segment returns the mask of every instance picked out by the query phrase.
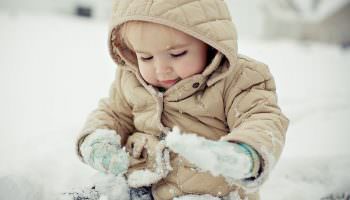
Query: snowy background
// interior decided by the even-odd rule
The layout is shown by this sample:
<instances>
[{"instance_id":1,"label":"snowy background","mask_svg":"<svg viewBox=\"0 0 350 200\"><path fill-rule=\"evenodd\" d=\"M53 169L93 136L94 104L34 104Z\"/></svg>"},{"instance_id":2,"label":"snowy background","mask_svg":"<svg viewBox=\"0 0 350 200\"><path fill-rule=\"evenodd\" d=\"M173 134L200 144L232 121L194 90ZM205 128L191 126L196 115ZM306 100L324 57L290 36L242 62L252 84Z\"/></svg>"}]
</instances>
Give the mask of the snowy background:
<instances>
[{"instance_id":1,"label":"snowy background","mask_svg":"<svg viewBox=\"0 0 350 200\"><path fill-rule=\"evenodd\" d=\"M46 200L57 199L60 193L88 186L100 177L94 171L80 162L74 153L74 141L88 113L95 108L99 99L107 95L109 86L113 79L115 66L107 53L107 34L108 26L106 20L80 18L66 15L24 11L16 12L0 9L0 175L0 200ZM239 19L237 23L240 34L239 45L240 53L245 54L268 64L276 80L281 108L292 122L288 131L286 145L280 161L261 191L262 199L269 200L315 200L333 193L350 192L350 144L350 80L350 49L344 49L336 45L328 45L315 42L303 42L291 40L264 40L251 33L251 29ZM261 22L257 21L254 27L261 27Z\"/></svg>"}]
</instances>

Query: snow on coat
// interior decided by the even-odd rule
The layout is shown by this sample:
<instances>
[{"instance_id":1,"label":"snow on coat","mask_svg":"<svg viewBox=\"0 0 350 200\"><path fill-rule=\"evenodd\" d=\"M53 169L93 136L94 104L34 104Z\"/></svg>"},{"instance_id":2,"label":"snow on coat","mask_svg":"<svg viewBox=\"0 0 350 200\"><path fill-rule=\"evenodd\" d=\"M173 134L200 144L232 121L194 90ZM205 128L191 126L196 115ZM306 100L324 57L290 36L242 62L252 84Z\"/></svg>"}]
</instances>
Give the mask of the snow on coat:
<instances>
[{"instance_id":1,"label":"snow on coat","mask_svg":"<svg viewBox=\"0 0 350 200\"><path fill-rule=\"evenodd\" d=\"M183 132L194 133L211 140L223 140L243 143L249 145L259 154L261 161L261 167L259 177L252 179L228 183L223 176L214 176L207 172L199 171L185 159L174 153L170 152L170 162L172 169L164 179L152 185L152 192L156 200L166 200L186 194L207 194L220 197L237 191L243 199L255 200L259 199L258 188L265 181L280 155L284 145L285 135L288 125L288 120L282 113L278 105L274 80L266 65L262 63L237 53L237 38L235 28L225 2L221 0L185 0L177 1L159 0L155 1L147 0L118 0L114 2L109 41L111 56L118 65L115 80L112 84L109 97L101 100L97 109L91 113L82 131L77 143L77 151L80 156L79 147L86 136L98 129L114 129L121 137L122 144L126 143L130 135L137 132L161 138L174 126L178 126ZM118 38L118 27L126 21L137 20L158 23L175 28L203 41L217 50L217 54L203 72L180 81L163 93L145 82L138 71L136 59L129 49ZM150 165L146 162L142 162L135 167L145 169ZM131 166L130 171L136 170Z\"/></svg>"}]
</instances>

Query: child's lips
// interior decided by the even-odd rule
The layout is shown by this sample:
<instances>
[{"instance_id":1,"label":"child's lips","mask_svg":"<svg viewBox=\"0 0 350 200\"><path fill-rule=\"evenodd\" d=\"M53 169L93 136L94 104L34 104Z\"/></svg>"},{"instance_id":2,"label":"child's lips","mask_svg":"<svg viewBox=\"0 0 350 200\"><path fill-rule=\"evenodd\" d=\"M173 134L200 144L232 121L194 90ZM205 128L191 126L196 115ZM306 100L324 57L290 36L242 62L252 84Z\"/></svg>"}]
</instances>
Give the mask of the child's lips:
<instances>
[{"instance_id":1,"label":"child's lips","mask_svg":"<svg viewBox=\"0 0 350 200\"><path fill-rule=\"evenodd\" d=\"M179 79L173 79L171 80L164 80L159 82L166 85L171 85L176 83L178 80Z\"/></svg>"}]
</instances>

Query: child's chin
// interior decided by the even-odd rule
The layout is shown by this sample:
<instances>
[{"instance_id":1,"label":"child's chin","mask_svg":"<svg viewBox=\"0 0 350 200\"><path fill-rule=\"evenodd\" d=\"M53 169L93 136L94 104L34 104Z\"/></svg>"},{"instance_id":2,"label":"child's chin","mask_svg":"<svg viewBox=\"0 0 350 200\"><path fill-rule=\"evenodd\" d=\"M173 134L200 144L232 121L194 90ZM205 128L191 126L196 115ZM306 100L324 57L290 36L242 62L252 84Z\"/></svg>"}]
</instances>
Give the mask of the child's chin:
<instances>
[{"instance_id":1,"label":"child's chin","mask_svg":"<svg viewBox=\"0 0 350 200\"><path fill-rule=\"evenodd\" d=\"M164 89L168 89L174 85L174 84L170 85L163 85L160 87L166 88Z\"/></svg>"},{"instance_id":2,"label":"child's chin","mask_svg":"<svg viewBox=\"0 0 350 200\"><path fill-rule=\"evenodd\" d=\"M162 87L166 89L168 89L177 83L175 82L171 83L164 83L160 84L160 87Z\"/></svg>"}]
</instances>

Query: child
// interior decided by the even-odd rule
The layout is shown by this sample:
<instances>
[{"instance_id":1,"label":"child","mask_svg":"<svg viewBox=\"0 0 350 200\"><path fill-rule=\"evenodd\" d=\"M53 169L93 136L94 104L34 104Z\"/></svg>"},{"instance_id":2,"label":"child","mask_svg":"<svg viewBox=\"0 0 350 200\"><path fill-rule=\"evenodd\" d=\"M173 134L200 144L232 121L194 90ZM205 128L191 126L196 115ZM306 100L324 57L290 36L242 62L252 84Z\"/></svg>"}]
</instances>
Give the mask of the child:
<instances>
[{"instance_id":1,"label":"child","mask_svg":"<svg viewBox=\"0 0 350 200\"><path fill-rule=\"evenodd\" d=\"M131 200L140 194L145 195L150 199L165 200L184 197L197 198L211 197L215 199L244 199L255 200L259 199L258 189L266 179L279 157L283 148L288 121L277 105L275 82L266 65L237 53L236 32L224 0L136 0L115 0L113 10L109 43L111 56L118 65L115 80L112 84L109 97L101 100L99 106L89 117L77 142L77 153L83 161L100 171L117 175L124 174L130 187Z\"/></svg>"}]
</instances>

